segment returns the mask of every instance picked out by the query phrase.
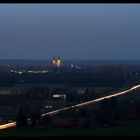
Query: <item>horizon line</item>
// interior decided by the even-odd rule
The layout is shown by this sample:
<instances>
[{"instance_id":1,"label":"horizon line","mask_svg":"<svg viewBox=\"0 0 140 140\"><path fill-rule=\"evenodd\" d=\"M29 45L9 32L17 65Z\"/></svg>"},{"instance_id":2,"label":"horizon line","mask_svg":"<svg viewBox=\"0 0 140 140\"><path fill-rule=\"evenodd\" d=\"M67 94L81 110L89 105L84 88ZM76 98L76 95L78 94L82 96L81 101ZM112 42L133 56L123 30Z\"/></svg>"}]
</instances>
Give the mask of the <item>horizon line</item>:
<instances>
[{"instance_id":1,"label":"horizon line","mask_svg":"<svg viewBox=\"0 0 140 140\"><path fill-rule=\"evenodd\" d=\"M62 59L60 60L67 61L140 61L140 59ZM18 61L50 61L53 59L27 59L13 58L0 58L0 62L2 60Z\"/></svg>"}]
</instances>

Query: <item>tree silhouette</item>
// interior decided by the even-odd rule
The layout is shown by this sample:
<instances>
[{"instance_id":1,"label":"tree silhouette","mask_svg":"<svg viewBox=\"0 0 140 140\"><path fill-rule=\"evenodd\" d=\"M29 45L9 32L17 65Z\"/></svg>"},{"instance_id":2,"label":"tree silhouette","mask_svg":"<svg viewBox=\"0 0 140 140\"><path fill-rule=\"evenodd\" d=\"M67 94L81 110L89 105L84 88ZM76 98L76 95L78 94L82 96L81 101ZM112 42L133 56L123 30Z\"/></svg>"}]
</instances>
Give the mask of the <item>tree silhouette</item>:
<instances>
[{"instance_id":1,"label":"tree silhouette","mask_svg":"<svg viewBox=\"0 0 140 140\"><path fill-rule=\"evenodd\" d=\"M41 119L41 123L44 127L48 128L52 128L53 126L53 121L52 116L48 115L46 115Z\"/></svg>"},{"instance_id":2,"label":"tree silhouette","mask_svg":"<svg viewBox=\"0 0 140 140\"><path fill-rule=\"evenodd\" d=\"M96 118L99 125L106 126L112 125L116 124L117 118L118 117L117 114L117 99L114 97L110 99L104 99L100 106L99 110L98 110Z\"/></svg>"},{"instance_id":3,"label":"tree silhouette","mask_svg":"<svg viewBox=\"0 0 140 140\"><path fill-rule=\"evenodd\" d=\"M17 127L26 127L27 125L27 118L25 114L24 115L23 107L21 107L17 116Z\"/></svg>"}]
</instances>

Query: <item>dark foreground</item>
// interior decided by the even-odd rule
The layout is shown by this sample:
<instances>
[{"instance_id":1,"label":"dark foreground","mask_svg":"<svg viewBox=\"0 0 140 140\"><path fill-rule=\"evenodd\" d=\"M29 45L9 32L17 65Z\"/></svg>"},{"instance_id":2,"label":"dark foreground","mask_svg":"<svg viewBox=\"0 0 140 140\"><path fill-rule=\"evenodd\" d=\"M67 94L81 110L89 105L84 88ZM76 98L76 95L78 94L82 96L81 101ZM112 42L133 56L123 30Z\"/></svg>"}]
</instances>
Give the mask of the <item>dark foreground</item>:
<instances>
[{"instance_id":1,"label":"dark foreground","mask_svg":"<svg viewBox=\"0 0 140 140\"><path fill-rule=\"evenodd\" d=\"M19 128L21 129L13 128L5 130L1 130L0 132L0 136L14 136L18 137L19 136L24 137L35 136L33 137L40 136L140 136L140 126L123 126L125 127L120 127L102 128L75 128L59 129L56 128L54 129L35 128Z\"/></svg>"}]
</instances>

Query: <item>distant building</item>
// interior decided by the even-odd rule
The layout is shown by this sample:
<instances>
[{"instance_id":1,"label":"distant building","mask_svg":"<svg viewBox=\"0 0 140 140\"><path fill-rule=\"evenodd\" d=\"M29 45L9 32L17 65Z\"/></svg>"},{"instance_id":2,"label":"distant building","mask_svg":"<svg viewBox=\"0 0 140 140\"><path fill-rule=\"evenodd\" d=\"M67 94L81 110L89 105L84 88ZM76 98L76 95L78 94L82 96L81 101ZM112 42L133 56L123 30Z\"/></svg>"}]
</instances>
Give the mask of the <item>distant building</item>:
<instances>
[{"instance_id":1,"label":"distant building","mask_svg":"<svg viewBox=\"0 0 140 140\"><path fill-rule=\"evenodd\" d=\"M60 56L58 56L57 60L54 55L52 62L53 67L55 67L59 68L61 65L61 63Z\"/></svg>"},{"instance_id":2,"label":"distant building","mask_svg":"<svg viewBox=\"0 0 140 140\"><path fill-rule=\"evenodd\" d=\"M66 101L66 95L64 94L53 94L53 96L51 97L58 99L63 99L63 101Z\"/></svg>"}]
</instances>

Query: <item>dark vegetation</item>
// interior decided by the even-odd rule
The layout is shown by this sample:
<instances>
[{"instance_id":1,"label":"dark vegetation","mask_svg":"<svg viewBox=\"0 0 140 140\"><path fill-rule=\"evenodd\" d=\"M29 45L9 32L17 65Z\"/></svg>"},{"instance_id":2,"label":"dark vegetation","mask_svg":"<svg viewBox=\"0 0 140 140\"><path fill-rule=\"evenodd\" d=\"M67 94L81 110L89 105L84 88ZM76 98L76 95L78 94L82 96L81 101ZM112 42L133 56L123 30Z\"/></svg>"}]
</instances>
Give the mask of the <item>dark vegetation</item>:
<instances>
[{"instance_id":1,"label":"dark vegetation","mask_svg":"<svg viewBox=\"0 0 140 140\"><path fill-rule=\"evenodd\" d=\"M53 70L49 70L51 71L47 73L28 73L25 69L29 70L34 68L30 67L32 68L14 67L13 70L26 71L21 74L16 73L12 72L9 71L8 67L6 71L4 68L0 71L0 86L13 86L16 84L32 84L59 84L64 84L72 86L81 86L85 87L90 86L98 86L107 87L105 86L112 87L118 87L126 85L130 85L135 84L140 82L140 66L138 65L132 65L134 66L128 65L100 65L95 66L89 66L85 69L78 69L72 68L74 69L64 68L60 68L57 72L53 72ZM34 69L40 69L35 67ZM43 67L39 68L42 69L42 68Z\"/></svg>"},{"instance_id":2,"label":"dark vegetation","mask_svg":"<svg viewBox=\"0 0 140 140\"><path fill-rule=\"evenodd\" d=\"M108 95L121 90L124 88L128 88L136 84L140 84L140 66L118 65L109 65L105 66L98 66L88 67L84 70L80 70L75 69L56 72L51 71L45 74L25 73L20 74L16 73L12 73L6 70L0 71L0 107L1 116L5 120L13 119L17 121L17 128L42 128L46 129L65 128L96 128L103 127L101 128L117 127L135 121L140 121L140 111L139 107L140 105L139 90L129 95L123 95L119 97L115 97L110 99L105 99L101 102L95 104L80 108L75 107L68 110L52 116L47 115L41 118L41 114L54 110L75 104L87 101ZM66 101L61 98L53 98L54 94L66 94ZM49 87L49 84L62 84L65 86L59 87ZM2 94L5 90L10 92L7 94ZM54 107L46 109L46 106L50 106L50 105ZM29 83L33 86L28 87ZM19 85L25 85L22 87Z\"/></svg>"}]
</instances>

